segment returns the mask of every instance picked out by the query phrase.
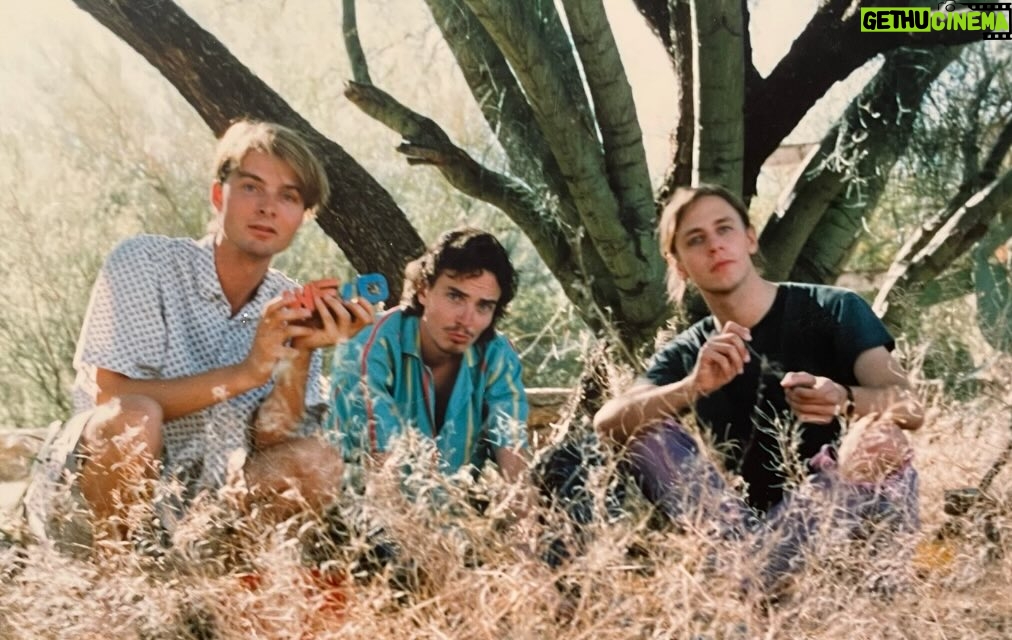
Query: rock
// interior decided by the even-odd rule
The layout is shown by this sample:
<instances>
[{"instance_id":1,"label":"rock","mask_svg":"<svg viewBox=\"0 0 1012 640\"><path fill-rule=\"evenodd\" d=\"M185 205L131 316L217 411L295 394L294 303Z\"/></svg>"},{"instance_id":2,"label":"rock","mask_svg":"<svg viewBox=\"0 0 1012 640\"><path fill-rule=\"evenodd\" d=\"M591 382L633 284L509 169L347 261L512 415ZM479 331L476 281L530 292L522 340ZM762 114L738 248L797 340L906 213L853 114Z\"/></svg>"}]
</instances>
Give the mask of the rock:
<instances>
[{"instance_id":1,"label":"rock","mask_svg":"<svg viewBox=\"0 0 1012 640\"><path fill-rule=\"evenodd\" d=\"M44 441L47 431L46 429L23 429L17 430L0 431L0 482L13 482L23 480L27 477L36 454Z\"/></svg>"}]
</instances>

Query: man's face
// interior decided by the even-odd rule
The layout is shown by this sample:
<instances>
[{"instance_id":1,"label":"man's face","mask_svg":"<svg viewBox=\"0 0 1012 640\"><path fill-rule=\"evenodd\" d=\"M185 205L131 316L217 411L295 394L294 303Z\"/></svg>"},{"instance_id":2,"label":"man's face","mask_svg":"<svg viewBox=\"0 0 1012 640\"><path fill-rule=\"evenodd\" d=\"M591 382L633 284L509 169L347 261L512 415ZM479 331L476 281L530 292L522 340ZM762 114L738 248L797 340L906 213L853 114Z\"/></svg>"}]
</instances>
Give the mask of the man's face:
<instances>
[{"instance_id":1,"label":"man's face","mask_svg":"<svg viewBox=\"0 0 1012 640\"><path fill-rule=\"evenodd\" d=\"M751 257L757 252L758 246L754 229L750 227L746 228L739 214L729 203L717 196L703 196L696 201L684 212L674 239L673 261L681 276L691 280L704 293L727 293L736 289L754 270Z\"/></svg>"},{"instance_id":2,"label":"man's face","mask_svg":"<svg viewBox=\"0 0 1012 640\"><path fill-rule=\"evenodd\" d=\"M459 276L452 272L441 272L431 286L423 287L418 293L418 300L424 307L420 322L421 340L423 359L430 365L449 357L460 357L492 323L501 292L498 282L492 273L483 270L477 276L467 275Z\"/></svg>"},{"instance_id":3,"label":"man's face","mask_svg":"<svg viewBox=\"0 0 1012 640\"><path fill-rule=\"evenodd\" d=\"M289 246L304 218L305 208L297 175L286 162L275 156L258 151L250 151L243 158L240 164L223 183L217 182L212 186L211 202L221 216L220 235L220 247L254 259L269 259Z\"/></svg>"}]
</instances>

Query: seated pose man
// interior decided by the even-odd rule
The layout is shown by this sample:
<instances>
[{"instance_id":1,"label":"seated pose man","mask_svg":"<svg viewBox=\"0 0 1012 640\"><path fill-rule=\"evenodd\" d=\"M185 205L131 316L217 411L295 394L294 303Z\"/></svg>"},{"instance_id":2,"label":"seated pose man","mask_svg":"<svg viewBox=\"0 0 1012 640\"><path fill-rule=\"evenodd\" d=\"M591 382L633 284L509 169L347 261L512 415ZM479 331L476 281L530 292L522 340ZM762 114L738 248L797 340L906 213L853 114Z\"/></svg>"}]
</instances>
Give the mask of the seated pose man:
<instances>
[{"instance_id":1,"label":"seated pose man","mask_svg":"<svg viewBox=\"0 0 1012 640\"><path fill-rule=\"evenodd\" d=\"M490 452L506 480L517 480L527 467L521 450L525 448L528 407L521 377L521 362L507 339L495 330L495 322L502 317L516 290L516 273L503 246L490 234L469 227L444 233L427 252L407 266L401 306L383 314L369 331L364 331L339 349L333 364L331 428L339 434L346 457L381 463L395 438L412 429L435 441L441 469L449 474L469 465L480 468Z\"/></svg>"},{"instance_id":2,"label":"seated pose man","mask_svg":"<svg viewBox=\"0 0 1012 640\"><path fill-rule=\"evenodd\" d=\"M42 453L42 462L26 497L30 527L42 536L60 527L51 494L69 478L73 494L83 498L98 525L114 536L126 533L121 517L130 506L150 497L145 480L161 476L180 480L185 489L178 511L201 490L217 490L229 476L244 475L248 499L259 500L281 517L301 507L299 499L292 500L293 488L309 506L320 506L337 494L343 461L339 453L313 434L326 407L319 349L349 338L373 320L373 309L363 301L342 301L334 294L313 294L318 323L306 323L314 312L292 302L297 283L269 267L273 257L287 248L305 218L327 199L329 188L323 167L297 132L270 122L238 121L229 128L217 146L210 197L215 216L209 235L198 241L145 234L123 241L109 255L96 280L75 356L76 379L73 394L79 414L65 424Z\"/></svg>"},{"instance_id":3,"label":"seated pose man","mask_svg":"<svg viewBox=\"0 0 1012 640\"><path fill-rule=\"evenodd\" d=\"M759 246L743 202L722 187L703 185L693 189L679 189L665 209L660 220L660 246L669 266L669 289L676 298L685 279L697 286L711 314L675 337L654 356L642 378L626 392L605 404L595 417L595 426L602 437L627 446L632 469L646 495L675 520L693 510L708 509L726 535L744 531L762 516L771 527L790 509L792 462L803 462L802 473L815 474L816 485L832 486L855 522L894 513L903 525L916 526L916 474L910 464L912 454L901 429L915 430L922 424L922 408L910 392L904 371L891 355L894 340L861 297L837 287L771 282L761 278L752 260ZM715 446L727 472L741 476L746 486L745 502L730 498L720 474L702 458L696 441L677 420L691 412L700 430ZM797 516L810 525L787 524L790 538L770 560L769 579L787 567L799 544L814 531L812 517ZM703 495L718 495L709 507L701 504ZM838 464L834 456L841 434L844 438Z\"/></svg>"}]
</instances>

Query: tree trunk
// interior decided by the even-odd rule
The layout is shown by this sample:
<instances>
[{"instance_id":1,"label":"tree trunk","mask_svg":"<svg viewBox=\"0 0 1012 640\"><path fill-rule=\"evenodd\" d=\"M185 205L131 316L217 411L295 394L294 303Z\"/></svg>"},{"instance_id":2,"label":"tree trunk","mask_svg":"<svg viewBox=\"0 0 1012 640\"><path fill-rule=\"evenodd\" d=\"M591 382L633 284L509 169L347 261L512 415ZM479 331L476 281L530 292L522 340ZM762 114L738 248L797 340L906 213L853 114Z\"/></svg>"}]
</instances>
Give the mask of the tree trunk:
<instances>
[{"instance_id":1,"label":"tree trunk","mask_svg":"<svg viewBox=\"0 0 1012 640\"><path fill-rule=\"evenodd\" d=\"M790 279L803 282L834 283L861 236L863 218L874 209L886 185L890 171L908 144L923 97L940 72L959 54L960 46L930 49L899 49L888 54L882 68L850 105L839 123L826 135L817 151L811 154L797 174L788 196L786 210L779 210L762 231L761 243L766 258L765 275L774 280Z\"/></svg>"},{"instance_id":2,"label":"tree trunk","mask_svg":"<svg viewBox=\"0 0 1012 640\"><path fill-rule=\"evenodd\" d=\"M217 136L221 135L233 120L240 117L250 117L278 122L302 132L325 165L332 189L330 200L319 212L317 220L327 235L335 240L358 272L383 272L391 283L391 300L399 298L404 264L424 251L422 240L387 191L337 144L325 138L275 92L243 65L212 35L203 29L170 0L147 0L140 2L101 0L74 0L76 4L141 54L175 86Z\"/></svg>"},{"instance_id":3,"label":"tree trunk","mask_svg":"<svg viewBox=\"0 0 1012 640\"><path fill-rule=\"evenodd\" d=\"M694 5L695 31L698 36L695 67L699 72L695 81L698 109L696 113L696 141L694 159L697 181L721 184L736 193L742 193L743 184L745 80L745 29L740 0L697 0Z\"/></svg>"}]
</instances>

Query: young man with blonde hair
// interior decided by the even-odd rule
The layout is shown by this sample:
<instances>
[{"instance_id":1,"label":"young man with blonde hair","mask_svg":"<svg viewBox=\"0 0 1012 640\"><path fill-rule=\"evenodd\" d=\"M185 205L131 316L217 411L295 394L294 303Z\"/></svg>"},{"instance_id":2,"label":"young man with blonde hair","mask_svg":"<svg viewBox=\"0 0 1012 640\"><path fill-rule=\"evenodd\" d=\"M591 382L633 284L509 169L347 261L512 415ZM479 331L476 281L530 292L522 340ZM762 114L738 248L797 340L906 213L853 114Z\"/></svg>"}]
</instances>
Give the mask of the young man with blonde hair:
<instances>
[{"instance_id":1,"label":"young man with blonde hair","mask_svg":"<svg viewBox=\"0 0 1012 640\"><path fill-rule=\"evenodd\" d=\"M299 133L277 124L244 120L233 123L218 143L209 197L215 214L210 234L199 241L144 234L121 242L109 255L96 280L75 356L76 379L73 394L78 415L63 425L45 451L27 497L30 526L41 536L56 535L63 525L54 493L63 485L90 509L92 523L112 537L126 534L125 516L131 506L151 497L147 488L158 475L182 482L182 506L203 491L218 491L229 477L245 479L246 500L257 500L278 516L328 503L338 492L343 462L339 453L314 435L326 406L319 350L349 338L372 321L373 310L365 301L341 301L334 293L313 294L318 323L306 323L315 312L292 302L297 283L269 267L273 258L288 247L304 220L326 201L330 190L323 167Z\"/></svg>"},{"instance_id":2,"label":"young man with blonde hair","mask_svg":"<svg viewBox=\"0 0 1012 640\"><path fill-rule=\"evenodd\" d=\"M916 472L911 466L911 450L902 431L921 427L922 408L911 392L903 369L890 353L895 342L864 300L844 288L765 281L753 264L759 245L744 204L724 188L705 185L677 191L659 221L660 248L669 266L669 288L676 297L687 281L699 290L711 314L675 337L653 357L645 373L629 390L608 402L594 418L600 436L626 446L632 470L646 496L675 521L704 511L725 535L738 535L763 524L783 535L774 544L765 572L769 584L782 576L818 523L798 491L799 475L836 496L840 524L852 527L871 521L889 521L891 526L910 528L917 524ZM717 445L717 467L706 461L693 434L681 421L692 414L700 433ZM744 500L728 491L718 467L745 480Z\"/></svg>"}]
</instances>

